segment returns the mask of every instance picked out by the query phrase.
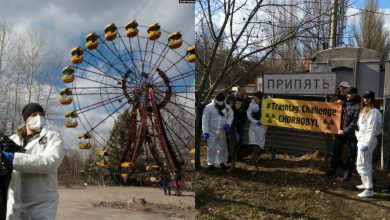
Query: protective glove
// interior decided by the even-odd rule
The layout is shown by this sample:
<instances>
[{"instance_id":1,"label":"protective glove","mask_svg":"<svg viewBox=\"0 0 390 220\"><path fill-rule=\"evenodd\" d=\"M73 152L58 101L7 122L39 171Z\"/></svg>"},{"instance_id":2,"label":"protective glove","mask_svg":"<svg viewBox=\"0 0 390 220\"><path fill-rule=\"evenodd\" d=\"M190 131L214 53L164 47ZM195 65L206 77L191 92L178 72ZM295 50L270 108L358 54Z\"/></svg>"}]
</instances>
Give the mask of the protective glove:
<instances>
[{"instance_id":1,"label":"protective glove","mask_svg":"<svg viewBox=\"0 0 390 220\"><path fill-rule=\"evenodd\" d=\"M368 146L362 146L362 148L360 148L360 151L363 152L367 152L368 150Z\"/></svg>"},{"instance_id":2,"label":"protective glove","mask_svg":"<svg viewBox=\"0 0 390 220\"><path fill-rule=\"evenodd\" d=\"M259 120L256 124L257 126L261 126L262 124Z\"/></svg>"},{"instance_id":3,"label":"protective glove","mask_svg":"<svg viewBox=\"0 0 390 220\"><path fill-rule=\"evenodd\" d=\"M9 170L12 170L14 157L14 153L8 152L3 151L3 152L1 156L2 161L4 162L4 166Z\"/></svg>"},{"instance_id":4,"label":"protective glove","mask_svg":"<svg viewBox=\"0 0 390 220\"><path fill-rule=\"evenodd\" d=\"M209 139L209 133L204 133L204 137L206 140Z\"/></svg>"},{"instance_id":5,"label":"protective glove","mask_svg":"<svg viewBox=\"0 0 390 220\"><path fill-rule=\"evenodd\" d=\"M224 128L225 132L229 132L230 128L230 125L227 123L225 123Z\"/></svg>"}]
</instances>

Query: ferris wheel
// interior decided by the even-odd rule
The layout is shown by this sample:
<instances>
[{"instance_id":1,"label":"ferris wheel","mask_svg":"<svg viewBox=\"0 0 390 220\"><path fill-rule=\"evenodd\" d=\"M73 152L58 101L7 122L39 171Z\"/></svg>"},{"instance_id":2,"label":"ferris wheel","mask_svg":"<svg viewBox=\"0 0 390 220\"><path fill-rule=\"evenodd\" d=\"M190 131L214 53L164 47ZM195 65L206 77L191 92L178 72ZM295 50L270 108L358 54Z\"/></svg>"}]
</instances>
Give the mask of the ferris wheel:
<instances>
[{"instance_id":1,"label":"ferris wheel","mask_svg":"<svg viewBox=\"0 0 390 220\"><path fill-rule=\"evenodd\" d=\"M128 22L124 27L118 27L112 23L105 26L104 32L101 36L94 32L87 34L85 45L71 49L71 64L62 69L62 80L67 86L60 91L60 103L64 105L73 105L73 110L65 113L65 126L71 129L81 125L85 131L78 135L80 149L87 149L91 148L92 141L100 146L99 156L101 159L96 164L101 167L111 166L110 162L106 159L113 144L112 135L116 131L111 129L111 135L107 135L107 128L112 128L115 121L122 113L128 113L126 120L128 127L126 142L121 148L119 168L130 173L136 165L141 152L148 152L157 166L162 167L165 163L171 171L180 170L194 145L195 93L195 78L194 74L195 48L184 41L180 32L169 32L162 30L158 22L147 26L138 25L136 20Z\"/></svg>"}]
</instances>

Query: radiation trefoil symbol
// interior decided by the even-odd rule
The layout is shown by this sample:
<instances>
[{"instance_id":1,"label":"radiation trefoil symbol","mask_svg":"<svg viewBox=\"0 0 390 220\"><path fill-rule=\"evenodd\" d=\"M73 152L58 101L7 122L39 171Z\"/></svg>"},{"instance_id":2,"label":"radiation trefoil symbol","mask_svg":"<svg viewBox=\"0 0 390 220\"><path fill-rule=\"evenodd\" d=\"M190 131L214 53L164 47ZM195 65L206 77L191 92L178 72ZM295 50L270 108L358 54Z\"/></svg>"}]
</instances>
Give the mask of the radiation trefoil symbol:
<instances>
[{"instance_id":1,"label":"radiation trefoil symbol","mask_svg":"<svg viewBox=\"0 0 390 220\"><path fill-rule=\"evenodd\" d=\"M332 120L328 120L326 119L322 122L325 122L323 123L327 125L326 128L328 130L330 130L332 128L329 126L334 125L335 125L334 121Z\"/></svg>"},{"instance_id":2,"label":"radiation trefoil symbol","mask_svg":"<svg viewBox=\"0 0 390 220\"><path fill-rule=\"evenodd\" d=\"M272 123L272 119L274 119L276 117L275 114L269 115L268 113L264 116L268 118L268 123Z\"/></svg>"}]
</instances>

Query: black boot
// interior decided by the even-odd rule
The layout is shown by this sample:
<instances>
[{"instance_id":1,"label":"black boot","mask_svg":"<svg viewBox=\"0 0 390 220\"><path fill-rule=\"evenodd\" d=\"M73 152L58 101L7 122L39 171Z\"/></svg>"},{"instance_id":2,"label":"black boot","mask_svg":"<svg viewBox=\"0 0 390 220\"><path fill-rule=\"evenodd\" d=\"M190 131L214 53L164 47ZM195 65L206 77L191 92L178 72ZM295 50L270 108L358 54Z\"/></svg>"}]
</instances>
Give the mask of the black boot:
<instances>
[{"instance_id":1,"label":"black boot","mask_svg":"<svg viewBox=\"0 0 390 220\"><path fill-rule=\"evenodd\" d=\"M325 177L330 177L336 174L336 171L330 170L326 171L326 173L322 176Z\"/></svg>"},{"instance_id":2,"label":"black boot","mask_svg":"<svg viewBox=\"0 0 390 220\"><path fill-rule=\"evenodd\" d=\"M349 181L352 175L352 172L350 171L346 171L344 174L343 179L342 177L342 181L347 182Z\"/></svg>"},{"instance_id":3,"label":"black boot","mask_svg":"<svg viewBox=\"0 0 390 220\"><path fill-rule=\"evenodd\" d=\"M208 166L207 170L210 171L214 171L215 169L214 165L208 165Z\"/></svg>"},{"instance_id":4,"label":"black boot","mask_svg":"<svg viewBox=\"0 0 390 220\"><path fill-rule=\"evenodd\" d=\"M223 163L221 163L220 166L221 170L224 171L228 170L230 167L227 166Z\"/></svg>"},{"instance_id":5,"label":"black boot","mask_svg":"<svg viewBox=\"0 0 390 220\"><path fill-rule=\"evenodd\" d=\"M386 188L382 189L382 192L385 193L390 193L390 186L389 186Z\"/></svg>"}]
</instances>

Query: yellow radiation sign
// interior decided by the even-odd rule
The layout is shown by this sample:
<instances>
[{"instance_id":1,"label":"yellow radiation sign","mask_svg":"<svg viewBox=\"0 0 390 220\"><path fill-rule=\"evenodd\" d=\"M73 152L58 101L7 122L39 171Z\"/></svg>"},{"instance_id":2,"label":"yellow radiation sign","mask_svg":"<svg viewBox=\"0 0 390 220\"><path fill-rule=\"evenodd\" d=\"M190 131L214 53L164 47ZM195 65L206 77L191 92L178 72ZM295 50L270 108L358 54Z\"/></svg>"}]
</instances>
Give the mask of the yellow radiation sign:
<instances>
[{"instance_id":1,"label":"yellow radiation sign","mask_svg":"<svg viewBox=\"0 0 390 220\"><path fill-rule=\"evenodd\" d=\"M322 102L312 101L307 101L283 99L270 98L268 99L264 99L262 103L261 120L262 124L267 125L291 128L314 131L337 134L340 128L340 124L342 107L341 103Z\"/></svg>"}]
</instances>

